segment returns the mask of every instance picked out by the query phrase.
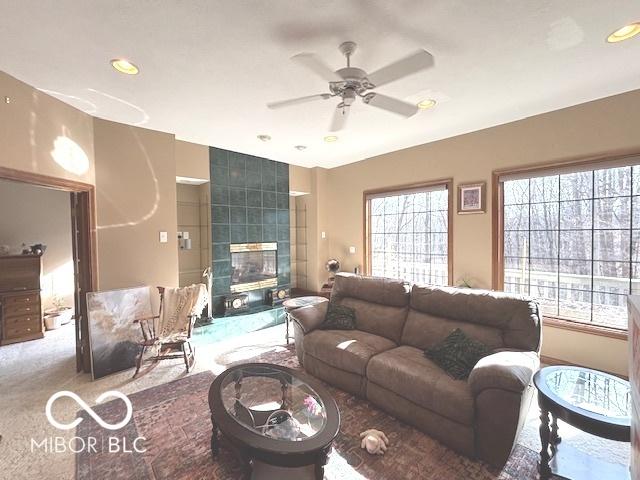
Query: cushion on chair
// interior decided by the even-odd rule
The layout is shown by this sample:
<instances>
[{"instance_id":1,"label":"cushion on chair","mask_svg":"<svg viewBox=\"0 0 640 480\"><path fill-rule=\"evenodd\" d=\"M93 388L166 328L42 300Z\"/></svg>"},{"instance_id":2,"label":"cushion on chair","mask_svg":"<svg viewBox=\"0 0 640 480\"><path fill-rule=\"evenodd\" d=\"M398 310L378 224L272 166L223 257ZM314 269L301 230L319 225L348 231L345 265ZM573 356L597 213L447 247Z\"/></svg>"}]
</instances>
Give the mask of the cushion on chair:
<instances>
[{"instance_id":1,"label":"cushion on chair","mask_svg":"<svg viewBox=\"0 0 640 480\"><path fill-rule=\"evenodd\" d=\"M432 361L425 357L423 351L417 348L409 346L401 346L378 354L371 359L367 367L367 376L368 380L420 406L459 423L466 425L472 425L474 417L474 399L467 381L453 379Z\"/></svg>"},{"instance_id":2,"label":"cushion on chair","mask_svg":"<svg viewBox=\"0 0 640 480\"><path fill-rule=\"evenodd\" d=\"M304 336L303 342L304 352L331 366L345 371L364 375L368 361L372 356L395 347L395 343L383 337L357 330L316 330Z\"/></svg>"}]
</instances>

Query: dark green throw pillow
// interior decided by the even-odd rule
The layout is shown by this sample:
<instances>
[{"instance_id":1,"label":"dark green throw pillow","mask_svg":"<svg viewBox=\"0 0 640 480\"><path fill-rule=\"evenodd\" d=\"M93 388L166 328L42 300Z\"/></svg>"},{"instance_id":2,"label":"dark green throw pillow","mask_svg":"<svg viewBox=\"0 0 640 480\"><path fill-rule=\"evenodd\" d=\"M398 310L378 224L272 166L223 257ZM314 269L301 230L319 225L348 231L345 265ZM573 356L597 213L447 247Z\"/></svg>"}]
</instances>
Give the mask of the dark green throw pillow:
<instances>
[{"instance_id":1,"label":"dark green throw pillow","mask_svg":"<svg viewBox=\"0 0 640 480\"><path fill-rule=\"evenodd\" d=\"M319 328L325 330L351 330L355 329L355 318L356 320L355 310L352 308L340 305L333 302L329 302L324 322L320 326Z\"/></svg>"},{"instance_id":2,"label":"dark green throw pillow","mask_svg":"<svg viewBox=\"0 0 640 480\"><path fill-rule=\"evenodd\" d=\"M439 366L453 378L459 380L467 378L478 361L485 356L491 354L491 350L485 345L468 337L459 329L455 329L452 333L441 342L435 346L425 350L425 356L430 359Z\"/></svg>"}]
</instances>

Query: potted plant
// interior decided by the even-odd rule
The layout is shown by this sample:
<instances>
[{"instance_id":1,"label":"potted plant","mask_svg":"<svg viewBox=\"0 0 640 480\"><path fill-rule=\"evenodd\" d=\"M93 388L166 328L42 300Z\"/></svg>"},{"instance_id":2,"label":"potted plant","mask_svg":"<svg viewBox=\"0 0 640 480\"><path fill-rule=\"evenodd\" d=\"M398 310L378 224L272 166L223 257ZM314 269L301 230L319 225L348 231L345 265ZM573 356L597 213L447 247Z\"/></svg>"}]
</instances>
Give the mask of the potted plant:
<instances>
[{"instance_id":1,"label":"potted plant","mask_svg":"<svg viewBox=\"0 0 640 480\"><path fill-rule=\"evenodd\" d=\"M45 315L44 319L47 330L55 329L70 322L72 318L72 311L71 307L65 306L63 298L57 294L52 297L53 308L45 310Z\"/></svg>"}]
</instances>

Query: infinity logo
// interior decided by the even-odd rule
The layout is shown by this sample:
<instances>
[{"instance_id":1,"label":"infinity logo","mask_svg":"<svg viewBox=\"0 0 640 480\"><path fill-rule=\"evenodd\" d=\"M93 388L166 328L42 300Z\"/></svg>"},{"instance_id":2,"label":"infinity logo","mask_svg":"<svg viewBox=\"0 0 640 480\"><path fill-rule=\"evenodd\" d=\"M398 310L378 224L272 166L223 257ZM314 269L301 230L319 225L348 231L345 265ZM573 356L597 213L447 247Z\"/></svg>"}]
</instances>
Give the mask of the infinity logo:
<instances>
[{"instance_id":1,"label":"infinity logo","mask_svg":"<svg viewBox=\"0 0 640 480\"><path fill-rule=\"evenodd\" d=\"M70 391L59 391L51 396L46 404L45 413L50 423L55 427L62 430L69 430L75 428L84 418L76 418L73 422L66 424L60 423L54 419L51 410L53 404L58 398L65 397L69 397L76 401L101 427L111 430L118 430L127 424L131 419L133 410L131 402L125 394L117 391L107 391L96 398L96 403L102 403L107 397L115 397L121 399L125 404L127 408L127 412L123 420L115 424L110 424L106 422L88 405L77 395Z\"/></svg>"}]
</instances>

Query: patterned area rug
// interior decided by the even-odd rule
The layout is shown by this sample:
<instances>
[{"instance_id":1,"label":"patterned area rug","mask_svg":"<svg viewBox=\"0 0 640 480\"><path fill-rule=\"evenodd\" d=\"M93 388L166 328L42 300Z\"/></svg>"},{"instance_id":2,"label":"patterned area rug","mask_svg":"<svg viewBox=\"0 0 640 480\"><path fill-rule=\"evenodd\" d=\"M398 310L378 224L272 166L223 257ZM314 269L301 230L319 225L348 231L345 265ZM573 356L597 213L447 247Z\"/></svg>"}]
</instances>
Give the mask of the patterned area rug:
<instances>
[{"instance_id":1,"label":"patterned area rug","mask_svg":"<svg viewBox=\"0 0 640 480\"><path fill-rule=\"evenodd\" d=\"M147 479L151 480L236 479L241 477L239 464L229 450L222 448L215 463L210 454L211 423L207 397L214 374L204 372L129 395L133 405L133 419L126 427L114 433L120 438L118 445L119 453L110 453L107 436L115 434L103 429L83 411L78 414L85 419L77 428L77 436L86 439L91 436L97 438L97 453L79 453L76 457L76 479L81 480L102 480ZM371 479L382 480L413 479L440 480L447 479L482 480L486 479L521 480L538 478L536 467L538 453L518 444L504 469L500 471L455 453L424 434L377 409L366 401L329 386L330 391L336 400L342 416L341 428L325 471L325 478L329 480L358 480ZM386 433L390 441L390 448L384 456L371 456L360 448L359 433L368 428L378 428ZM292 349L281 348L249 360L275 363L300 370L297 359ZM105 420L111 423L119 422L125 414L125 406L119 399L95 407L95 411ZM144 453L135 453L133 442L138 435L146 438L136 446L147 449Z\"/></svg>"}]
</instances>

